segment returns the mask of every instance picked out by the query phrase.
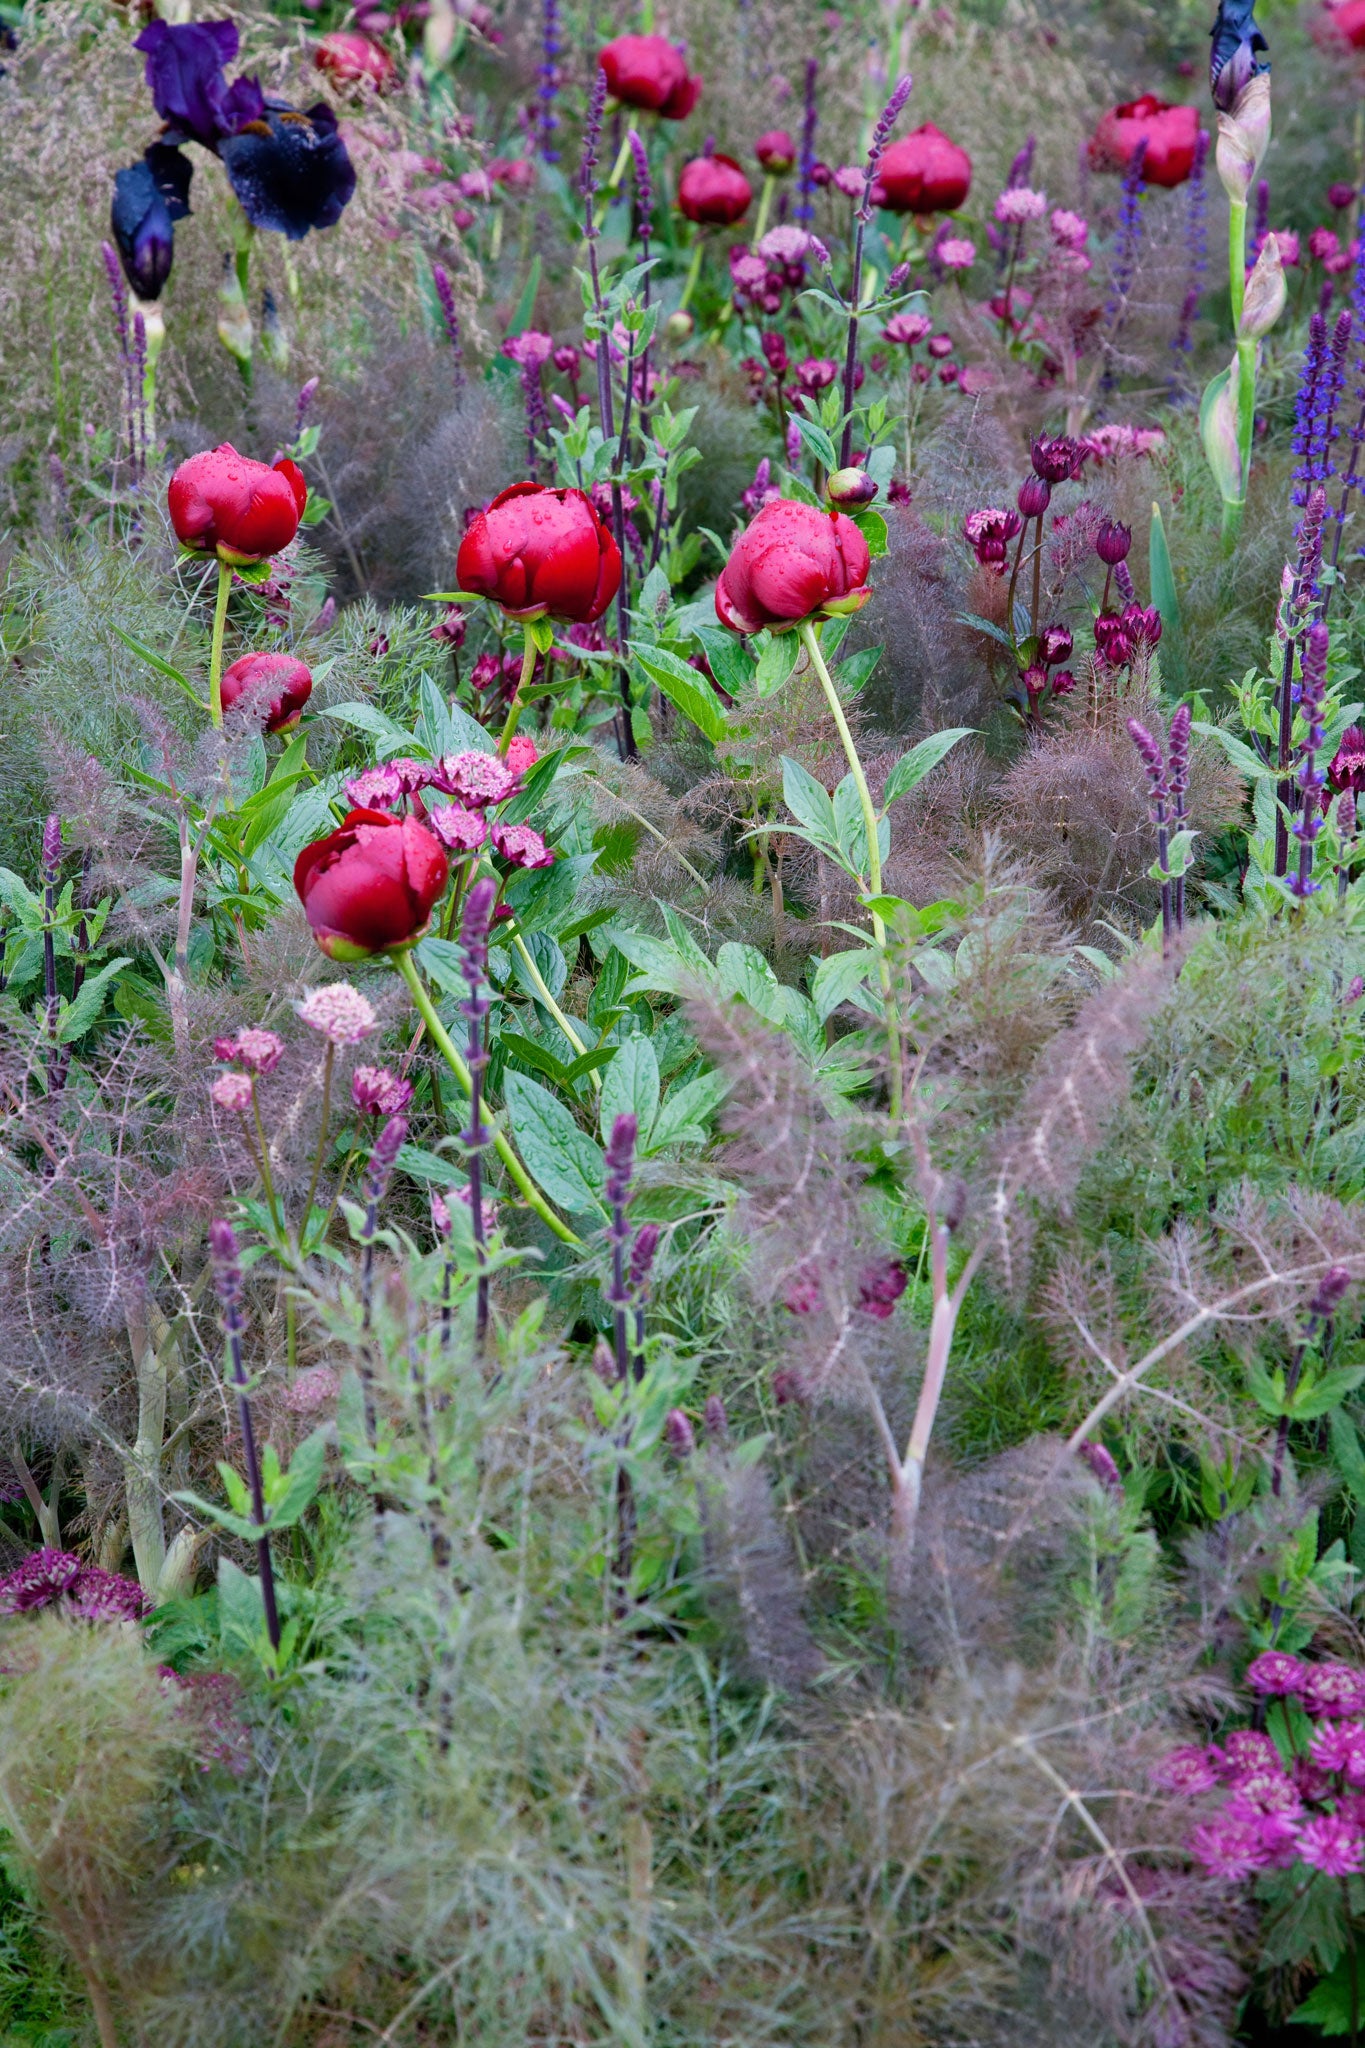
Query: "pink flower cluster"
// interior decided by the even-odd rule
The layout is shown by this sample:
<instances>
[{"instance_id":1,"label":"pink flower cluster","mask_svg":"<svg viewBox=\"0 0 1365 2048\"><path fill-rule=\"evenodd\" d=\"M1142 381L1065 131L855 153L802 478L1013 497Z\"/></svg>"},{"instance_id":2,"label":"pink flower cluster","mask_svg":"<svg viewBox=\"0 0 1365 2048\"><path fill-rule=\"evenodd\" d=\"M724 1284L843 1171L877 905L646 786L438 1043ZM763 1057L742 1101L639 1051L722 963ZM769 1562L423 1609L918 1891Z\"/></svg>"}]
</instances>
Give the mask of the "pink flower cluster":
<instances>
[{"instance_id":1,"label":"pink flower cluster","mask_svg":"<svg viewBox=\"0 0 1365 2048\"><path fill-rule=\"evenodd\" d=\"M150 1611L152 1601L135 1581L82 1562L78 1556L53 1549L41 1549L27 1556L18 1567L0 1577L0 1614L16 1614L56 1605L75 1618L93 1621L137 1620Z\"/></svg>"},{"instance_id":2,"label":"pink flower cluster","mask_svg":"<svg viewBox=\"0 0 1365 2048\"><path fill-rule=\"evenodd\" d=\"M430 762L400 756L366 770L346 784L347 797L356 808L392 810L408 798L423 821L449 851L460 855L474 853L491 841L493 851L513 865L528 868L548 867L556 858L541 835L525 824L512 825L490 820L484 814L521 792L522 778L540 757L530 736L515 736L508 745L505 756L471 750ZM437 791L453 799L450 804L427 807L420 798L424 791Z\"/></svg>"},{"instance_id":3,"label":"pink flower cluster","mask_svg":"<svg viewBox=\"0 0 1365 2048\"><path fill-rule=\"evenodd\" d=\"M1316 1722L1307 1751L1295 1753L1287 1767L1272 1736L1256 1729L1237 1729L1220 1745L1180 1747L1161 1760L1151 1776L1159 1789L1191 1799L1219 1789L1227 1795L1219 1812L1196 1823L1189 1840L1190 1851L1212 1876L1232 1884L1267 1869L1303 1864L1330 1877L1345 1877L1365 1871L1365 1710L1365 1672L1335 1663L1311 1664L1278 1650L1258 1655L1246 1673L1249 1688L1266 1700L1297 1700L1304 1713ZM1292 1726L1285 1707L1286 1731Z\"/></svg>"}]
</instances>

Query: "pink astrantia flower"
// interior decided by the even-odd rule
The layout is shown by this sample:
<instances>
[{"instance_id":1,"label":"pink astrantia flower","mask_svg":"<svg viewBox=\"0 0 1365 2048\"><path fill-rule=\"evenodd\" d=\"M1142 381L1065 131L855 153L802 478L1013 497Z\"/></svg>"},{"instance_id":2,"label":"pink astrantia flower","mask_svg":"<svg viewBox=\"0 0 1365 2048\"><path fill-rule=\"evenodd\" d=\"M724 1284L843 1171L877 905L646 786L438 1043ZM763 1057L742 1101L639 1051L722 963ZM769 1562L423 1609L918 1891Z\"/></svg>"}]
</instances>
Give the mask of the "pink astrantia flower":
<instances>
[{"instance_id":1,"label":"pink astrantia flower","mask_svg":"<svg viewBox=\"0 0 1365 2048\"><path fill-rule=\"evenodd\" d=\"M977 253L975 243L964 237L948 237L939 242L936 251L937 259L946 269L966 271L974 265Z\"/></svg>"},{"instance_id":2,"label":"pink astrantia flower","mask_svg":"<svg viewBox=\"0 0 1365 2048\"><path fill-rule=\"evenodd\" d=\"M301 1021L324 1036L335 1046L358 1044L378 1027L378 1017L368 999L347 983L325 985L314 990L295 1007Z\"/></svg>"},{"instance_id":3,"label":"pink astrantia flower","mask_svg":"<svg viewBox=\"0 0 1365 2048\"><path fill-rule=\"evenodd\" d=\"M1280 229L1271 232L1278 248L1283 268L1297 267L1301 259L1301 248L1300 237L1297 231Z\"/></svg>"},{"instance_id":4,"label":"pink astrantia flower","mask_svg":"<svg viewBox=\"0 0 1365 2048\"><path fill-rule=\"evenodd\" d=\"M236 1058L248 1071L267 1076L277 1067L284 1051L284 1042L275 1032L255 1027L248 1027L238 1033L236 1041Z\"/></svg>"},{"instance_id":5,"label":"pink astrantia flower","mask_svg":"<svg viewBox=\"0 0 1365 2048\"><path fill-rule=\"evenodd\" d=\"M547 362L555 351L552 336L533 329L529 329L516 336L510 337L502 343L502 354L522 368L539 368Z\"/></svg>"},{"instance_id":6,"label":"pink astrantia flower","mask_svg":"<svg viewBox=\"0 0 1365 2048\"><path fill-rule=\"evenodd\" d=\"M359 1064L355 1070L352 1079L352 1099L356 1108L365 1114L390 1116L400 1114L408 1108L413 1096L413 1085L387 1068Z\"/></svg>"},{"instance_id":7,"label":"pink astrantia flower","mask_svg":"<svg viewBox=\"0 0 1365 2048\"><path fill-rule=\"evenodd\" d=\"M519 779L515 771L496 755L473 751L443 757L440 766L439 787L471 807L479 808L502 803L516 791Z\"/></svg>"},{"instance_id":8,"label":"pink astrantia flower","mask_svg":"<svg viewBox=\"0 0 1365 2048\"><path fill-rule=\"evenodd\" d=\"M1365 1674L1342 1664L1331 1663L1307 1666L1302 1698L1305 1711L1313 1716L1346 1717L1365 1711Z\"/></svg>"},{"instance_id":9,"label":"pink astrantia flower","mask_svg":"<svg viewBox=\"0 0 1365 2048\"><path fill-rule=\"evenodd\" d=\"M1061 245L1075 249L1084 249L1089 233L1088 222L1076 212L1066 209L1055 209L1051 215L1050 226L1054 239Z\"/></svg>"},{"instance_id":10,"label":"pink astrantia flower","mask_svg":"<svg viewBox=\"0 0 1365 2048\"><path fill-rule=\"evenodd\" d=\"M306 1415L315 1414L336 1398L340 1390L340 1378L331 1366L320 1364L301 1369L283 1396L283 1406L292 1413Z\"/></svg>"},{"instance_id":11,"label":"pink astrantia flower","mask_svg":"<svg viewBox=\"0 0 1365 2048\"><path fill-rule=\"evenodd\" d=\"M1211 1750L1210 1757L1224 1782L1234 1786L1259 1773L1277 1771L1280 1767L1279 1754L1272 1739L1262 1732L1249 1729L1238 1729L1228 1736L1221 1750Z\"/></svg>"},{"instance_id":12,"label":"pink astrantia flower","mask_svg":"<svg viewBox=\"0 0 1365 2048\"><path fill-rule=\"evenodd\" d=\"M865 184L865 171L863 167L852 165L844 165L835 169L832 175L831 182L840 193L851 199L861 199Z\"/></svg>"},{"instance_id":13,"label":"pink astrantia flower","mask_svg":"<svg viewBox=\"0 0 1365 2048\"><path fill-rule=\"evenodd\" d=\"M814 251L815 238L806 230L791 224L781 224L768 231L756 245L756 254L767 263L785 265L799 262Z\"/></svg>"},{"instance_id":14,"label":"pink astrantia flower","mask_svg":"<svg viewBox=\"0 0 1365 2048\"><path fill-rule=\"evenodd\" d=\"M1196 1746L1184 1746L1169 1753L1153 1767L1150 1774L1153 1784L1163 1790L1192 1797L1211 1789L1218 1783L1217 1775L1211 1764L1206 1750Z\"/></svg>"},{"instance_id":15,"label":"pink astrantia flower","mask_svg":"<svg viewBox=\"0 0 1365 2048\"><path fill-rule=\"evenodd\" d=\"M428 813L426 821L429 827L449 850L459 853L474 851L484 844L487 834L486 822L481 811L467 809L456 803L435 807Z\"/></svg>"},{"instance_id":16,"label":"pink astrantia flower","mask_svg":"<svg viewBox=\"0 0 1365 2048\"><path fill-rule=\"evenodd\" d=\"M491 834L494 850L505 859L522 868L546 868L554 863L555 855L538 832L526 824L508 825L494 821Z\"/></svg>"},{"instance_id":17,"label":"pink astrantia flower","mask_svg":"<svg viewBox=\"0 0 1365 2048\"><path fill-rule=\"evenodd\" d=\"M1324 1722L1314 1732L1310 1746L1312 1762L1325 1772L1341 1774L1345 1771L1365 1732L1359 1722Z\"/></svg>"},{"instance_id":18,"label":"pink astrantia flower","mask_svg":"<svg viewBox=\"0 0 1365 2048\"><path fill-rule=\"evenodd\" d=\"M1238 1817L1275 1812L1287 1812L1297 1816L1302 1813L1303 1805L1298 1790L1285 1772L1277 1769L1252 1772L1237 1782L1227 1806L1227 1812Z\"/></svg>"},{"instance_id":19,"label":"pink astrantia flower","mask_svg":"<svg viewBox=\"0 0 1365 2048\"><path fill-rule=\"evenodd\" d=\"M216 1107L226 1112L240 1114L250 1110L252 1099L252 1085L249 1075L238 1073L229 1073L218 1077L211 1085L209 1091L211 1099Z\"/></svg>"},{"instance_id":20,"label":"pink astrantia flower","mask_svg":"<svg viewBox=\"0 0 1365 2048\"><path fill-rule=\"evenodd\" d=\"M1336 1814L1318 1816L1308 1821L1298 1832L1297 1849L1299 1857L1312 1868L1332 1876L1343 1877L1359 1873L1365 1865L1365 1838L1360 1829Z\"/></svg>"},{"instance_id":21,"label":"pink astrantia flower","mask_svg":"<svg viewBox=\"0 0 1365 2048\"><path fill-rule=\"evenodd\" d=\"M1041 219L1047 210L1046 194L1026 187L1015 187L1002 192L996 200L994 211L996 220L1005 224L1018 224Z\"/></svg>"},{"instance_id":22,"label":"pink astrantia flower","mask_svg":"<svg viewBox=\"0 0 1365 2048\"><path fill-rule=\"evenodd\" d=\"M1220 1817L1200 1823L1192 1832L1189 1842L1190 1852L1204 1865L1210 1876L1232 1882L1238 1881L1268 1866L1270 1855L1257 1825Z\"/></svg>"},{"instance_id":23,"label":"pink astrantia flower","mask_svg":"<svg viewBox=\"0 0 1365 2048\"><path fill-rule=\"evenodd\" d=\"M1305 1668L1299 1659L1281 1651L1267 1651L1257 1656L1246 1670L1246 1682L1253 1691L1270 1696L1286 1696L1301 1691L1305 1680Z\"/></svg>"},{"instance_id":24,"label":"pink astrantia flower","mask_svg":"<svg viewBox=\"0 0 1365 2048\"><path fill-rule=\"evenodd\" d=\"M405 796L429 784L434 774L432 764L418 761L410 757L399 757L369 768L346 783L346 794L355 808L388 808Z\"/></svg>"},{"instance_id":25,"label":"pink astrantia flower","mask_svg":"<svg viewBox=\"0 0 1365 2048\"><path fill-rule=\"evenodd\" d=\"M911 312L901 312L890 317L882 331L883 339L893 344L910 348L925 340L932 331L932 322L924 315Z\"/></svg>"},{"instance_id":26,"label":"pink astrantia flower","mask_svg":"<svg viewBox=\"0 0 1365 2048\"><path fill-rule=\"evenodd\" d=\"M1080 443L1095 461L1102 462L1109 459L1130 458L1153 454L1164 446L1166 438L1162 430L1155 428L1136 428L1126 423L1114 423L1093 429Z\"/></svg>"}]
</instances>

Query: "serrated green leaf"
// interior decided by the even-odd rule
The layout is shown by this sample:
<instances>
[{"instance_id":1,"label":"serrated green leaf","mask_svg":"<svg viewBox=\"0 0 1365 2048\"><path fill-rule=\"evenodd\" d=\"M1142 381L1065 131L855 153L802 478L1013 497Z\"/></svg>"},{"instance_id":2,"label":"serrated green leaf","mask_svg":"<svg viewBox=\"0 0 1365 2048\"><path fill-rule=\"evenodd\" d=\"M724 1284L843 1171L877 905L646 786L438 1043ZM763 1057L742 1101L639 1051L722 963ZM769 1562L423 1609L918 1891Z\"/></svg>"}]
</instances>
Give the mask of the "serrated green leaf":
<instances>
[{"instance_id":1,"label":"serrated green leaf","mask_svg":"<svg viewBox=\"0 0 1365 2048\"><path fill-rule=\"evenodd\" d=\"M58 1017L57 1034L58 1043L72 1043L94 1024L100 1013L110 982L126 967L132 964L128 956L119 956L102 966L96 974L87 977L75 999L62 1007Z\"/></svg>"},{"instance_id":2,"label":"serrated green leaf","mask_svg":"<svg viewBox=\"0 0 1365 2048\"><path fill-rule=\"evenodd\" d=\"M649 1038L637 1033L621 1044L610 1064L604 1069L599 1107L599 1126L604 1142L608 1140L617 1116L627 1114L635 1115L639 1145L647 1146L659 1105L660 1085L658 1060Z\"/></svg>"},{"instance_id":3,"label":"serrated green leaf","mask_svg":"<svg viewBox=\"0 0 1365 2048\"><path fill-rule=\"evenodd\" d=\"M784 801L791 812L809 833L831 845L838 844L838 834L833 803L828 792L802 764L785 755L782 759Z\"/></svg>"},{"instance_id":4,"label":"serrated green leaf","mask_svg":"<svg viewBox=\"0 0 1365 2048\"><path fill-rule=\"evenodd\" d=\"M1304 1379L1289 1404L1289 1410L1296 1421L1319 1419L1338 1406L1365 1378L1365 1367L1329 1371L1314 1380Z\"/></svg>"},{"instance_id":5,"label":"serrated green leaf","mask_svg":"<svg viewBox=\"0 0 1365 2048\"><path fill-rule=\"evenodd\" d=\"M319 1429L311 1433L295 1450L287 1471L267 1495L267 1514L271 1530L282 1530L294 1526L302 1517L315 1498L320 1488L326 1459L327 1430Z\"/></svg>"}]
</instances>

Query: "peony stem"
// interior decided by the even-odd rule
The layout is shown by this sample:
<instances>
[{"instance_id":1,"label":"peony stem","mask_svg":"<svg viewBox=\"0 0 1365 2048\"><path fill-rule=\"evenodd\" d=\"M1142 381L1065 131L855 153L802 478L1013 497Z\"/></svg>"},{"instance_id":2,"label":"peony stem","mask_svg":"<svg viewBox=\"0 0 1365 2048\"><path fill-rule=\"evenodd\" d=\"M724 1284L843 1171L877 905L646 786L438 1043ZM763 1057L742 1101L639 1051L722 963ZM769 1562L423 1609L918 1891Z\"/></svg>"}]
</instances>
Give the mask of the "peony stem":
<instances>
[{"instance_id":1,"label":"peony stem","mask_svg":"<svg viewBox=\"0 0 1365 2048\"><path fill-rule=\"evenodd\" d=\"M432 1040L442 1054L465 1093L472 1098L472 1078L465 1062L451 1040L419 975L409 949L396 954L396 962ZM555 1212L521 1163L505 1135L499 1130L493 1139L497 1153L526 1202L560 1240L581 1250L583 1242Z\"/></svg>"},{"instance_id":2,"label":"peony stem","mask_svg":"<svg viewBox=\"0 0 1365 2048\"><path fill-rule=\"evenodd\" d=\"M533 984L538 998L547 1009L580 1058L585 1056L588 1050L572 1021L560 1007L545 982L525 941L518 932L513 938L513 943ZM596 1070L592 1070L589 1077L595 1091L600 1092L601 1080Z\"/></svg>"},{"instance_id":3,"label":"peony stem","mask_svg":"<svg viewBox=\"0 0 1365 2048\"><path fill-rule=\"evenodd\" d=\"M517 685L498 744L497 752L500 758L505 758L510 743L516 731L523 706L523 692L529 687L534 674L537 649L529 621L523 624L524 642L522 666Z\"/></svg>"},{"instance_id":4,"label":"peony stem","mask_svg":"<svg viewBox=\"0 0 1365 2048\"><path fill-rule=\"evenodd\" d=\"M869 893L875 898L883 892L878 820L863 768L838 693L823 656L812 622L808 619L802 622L798 630L826 695L855 784L861 806L868 851ZM874 910L871 914L874 940L878 951L879 975L890 1056L890 1087L892 1115L900 1115L901 1086L900 1032L896 1015L886 945L886 928L880 915Z\"/></svg>"},{"instance_id":5,"label":"peony stem","mask_svg":"<svg viewBox=\"0 0 1365 2048\"><path fill-rule=\"evenodd\" d=\"M705 245L703 233L699 228L693 250L691 261L678 308L679 312L685 311L699 278Z\"/></svg>"},{"instance_id":6,"label":"peony stem","mask_svg":"<svg viewBox=\"0 0 1365 2048\"><path fill-rule=\"evenodd\" d=\"M218 563L218 579L210 657L210 714L214 728L220 728L223 721L221 690L221 676L224 633L232 573L231 567L220 559Z\"/></svg>"},{"instance_id":7,"label":"peony stem","mask_svg":"<svg viewBox=\"0 0 1365 2048\"><path fill-rule=\"evenodd\" d=\"M758 215L753 229L752 242L755 245L761 240L765 232L777 181L772 173L765 173L760 198Z\"/></svg>"}]
</instances>

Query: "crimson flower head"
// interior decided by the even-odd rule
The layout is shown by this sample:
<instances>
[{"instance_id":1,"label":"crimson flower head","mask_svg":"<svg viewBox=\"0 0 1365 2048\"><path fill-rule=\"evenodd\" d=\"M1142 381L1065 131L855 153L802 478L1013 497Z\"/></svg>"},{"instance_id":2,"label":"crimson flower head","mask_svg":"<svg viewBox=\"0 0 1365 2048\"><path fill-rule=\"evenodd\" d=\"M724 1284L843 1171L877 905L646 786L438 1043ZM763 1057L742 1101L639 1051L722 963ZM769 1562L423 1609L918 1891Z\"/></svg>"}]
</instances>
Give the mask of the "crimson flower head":
<instances>
[{"instance_id":1,"label":"crimson flower head","mask_svg":"<svg viewBox=\"0 0 1365 2048\"><path fill-rule=\"evenodd\" d=\"M760 135L754 145L755 157L765 172L774 176L785 176L794 168L798 154L797 147L790 133L784 130L771 130Z\"/></svg>"},{"instance_id":2,"label":"crimson flower head","mask_svg":"<svg viewBox=\"0 0 1365 2048\"><path fill-rule=\"evenodd\" d=\"M1154 647L1162 637L1163 622L1159 611L1154 607L1144 607L1135 602L1126 605L1121 616L1122 629L1136 647L1141 642Z\"/></svg>"},{"instance_id":3,"label":"crimson flower head","mask_svg":"<svg viewBox=\"0 0 1365 2048\"><path fill-rule=\"evenodd\" d=\"M852 520L838 511L825 512L802 502L777 499L762 509L736 543L716 585L715 606L721 622L741 634L753 634L765 627L781 632L812 618L857 611L869 596L870 553L864 535Z\"/></svg>"},{"instance_id":4,"label":"crimson flower head","mask_svg":"<svg viewBox=\"0 0 1365 2048\"><path fill-rule=\"evenodd\" d=\"M456 555L459 587L491 598L513 617L527 619L548 614L578 623L592 623L604 613L620 586L622 565L618 547L585 492L572 488L548 488L527 481L506 488L472 519Z\"/></svg>"},{"instance_id":5,"label":"crimson flower head","mask_svg":"<svg viewBox=\"0 0 1365 2048\"><path fill-rule=\"evenodd\" d=\"M1344 731L1338 749L1327 770L1328 785L1334 795L1349 790L1357 796L1365 791L1365 733L1360 726L1352 725Z\"/></svg>"},{"instance_id":6,"label":"crimson flower head","mask_svg":"<svg viewBox=\"0 0 1365 2048\"><path fill-rule=\"evenodd\" d=\"M297 724L314 685L311 671L301 660L284 653L258 652L239 657L221 677L221 703L225 713L241 702L244 708L262 719L266 731L276 733L289 730Z\"/></svg>"},{"instance_id":7,"label":"crimson flower head","mask_svg":"<svg viewBox=\"0 0 1365 2048\"><path fill-rule=\"evenodd\" d=\"M1037 476L1053 484L1077 478L1089 451L1083 442L1066 436L1040 436L1033 441L1031 452L1032 467Z\"/></svg>"},{"instance_id":8,"label":"crimson flower head","mask_svg":"<svg viewBox=\"0 0 1365 2048\"><path fill-rule=\"evenodd\" d=\"M1127 558L1131 547L1132 531L1128 526L1115 520L1104 519L1098 528L1095 544L1099 560L1108 567L1113 567Z\"/></svg>"},{"instance_id":9,"label":"crimson flower head","mask_svg":"<svg viewBox=\"0 0 1365 2048\"><path fill-rule=\"evenodd\" d=\"M369 36L353 31L335 31L322 37L314 53L314 65L337 86L381 90L391 84L395 76L395 66L387 51Z\"/></svg>"},{"instance_id":10,"label":"crimson flower head","mask_svg":"<svg viewBox=\"0 0 1365 2048\"><path fill-rule=\"evenodd\" d=\"M1046 667L1051 668L1063 663L1070 657L1073 647L1073 637L1069 628L1064 624L1053 624L1044 628L1039 639L1039 657Z\"/></svg>"},{"instance_id":11,"label":"crimson flower head","mask_svg":"<svg viewBox=\"0 0 1365 2048\"><path fill-rule=\"evenodd\" d=\"M303 849L295 863L294 882L315 940L330 959L355 960L408 947L424 933L433 908L445 890L450 870L446 853L432 833L412 815L399 818L383 811L352 809L338 830Z\"/></svg>"},{"instance_id":12,"label":"crimson flower head","mask_svg":"<svg viewBox=\"0 0 1365 2048\"><path fill-rule=\"evenodd\" d=\"M953 212L962 206L971 188L972 162L969 155L932 123L927 123L885 149L876 168L880 203L892 212L922 215Z\"/></svg>"},{"instance_id":13,"label":"crimson flower head","mask_svg":"<svg viewBox=\"0 0 1365 2048\"><path fill-rule=\"evenodd\" d=\"M256 562L280 551L294 539L307 499L307 486L299 466L285 458L272 467L240 454L228 443L191 457L177 468L168 487L168 505L173 529L184 547L215 553L226 563Z\"/></svg>"},{"instance_id":14,"label":"crimson flower head","mask_svg":"<svg viewBox=\"0 0 1365 2048\"><path fill-rule=\"evenodd\" d=\"M1003 571L1007 558L1008 544L1021 532L1022 522L1019 513L1012 508L985 507L969 512L964 522L964 536L981 566L994 569L998 573Z\"/></svg>"},{"instance_id":15,"label":"crimson flower head","mask_svg":"<svg viewBox=\"0 0 1365 2048\"><path fill-rule=\"evenodd\" d=\"M1126 666L1132 659L1134 650L1133 637L1128 631L1123 616L1111 613L1101 613L1095 618L1093 630L1096 648L1105 661L1116 667Z\"/></svg>"},{"instance_id":16,"label":"crimson flower head","mask_svg":"<svg viewBox=\"0 0 1365 2048\"><path fill-rule=\"evenodd\" d=\"M1191 176L1197 151L1200 123L1196 107L1172 105L1149 93L1110 109L1102 116L1088 146L1089 161L1095 169L1126 172L1139 145L1146 144L1141 176L1147 184L1171 189L1184 183Z\"/></svg>"},{"instance_id":17,"label":"crimson flower head","mask_svg":"<svg viewBox=\"0 0 1365 2048\"><path fill-rule=\"evenodd\" d=\"M662 115L665 119L681 120L691 113L701 94L702 80L689 76L682 53L662 35L624 35L612 41L599 52L598 63L606 75L609 92L621 103Z\"/></svg>"},{"instance_id":18,"label":"crimson flower head","mask_svg":"<svg viewBox=\"0 0 1365 2048\"><path fill-rule=\"evenodd\" d=\"M728 226L740 221L752 202L752 187L736 159L724 154L716 154L693 159L685 165L679 181L677 203L684 216L695 223Z\"/></svg>"},{"instance_id":19,"label":"crimson flower head","mask_svg":"<svg viewBox=\"0 0 1365 2048\"><path fill-rule=\"evenodd\" d=\"M932 332L932 323L927 316L914 312L900 312L890 317L882 331L883 339L890 343L911 348L926 340Z\"/></svg>"},{"instance_id":20,"label":"crimson flower head","mask_svg":"<svg viewBox=\"0 0 1365 2048\"><path fill-rule=\"evenodd\" d=\"M1355 49L1365 49L1365 0L1345 0L1345 4L1334 9L1326 18L1324 26L1327 38L1337 39ZM1354 198L1354 188L1350 189Z\"/></svg>"}]
</instances>

